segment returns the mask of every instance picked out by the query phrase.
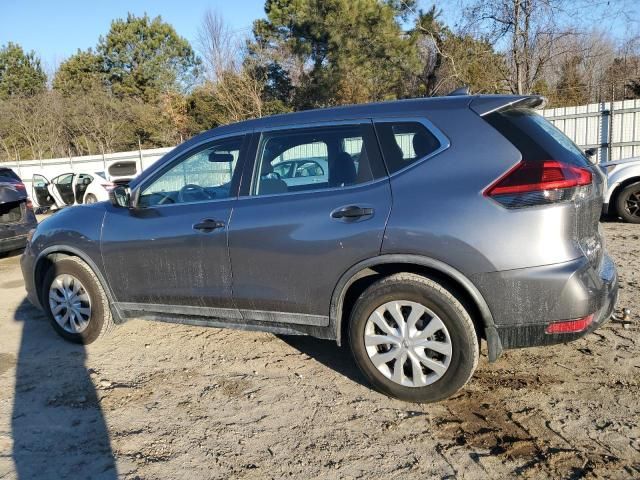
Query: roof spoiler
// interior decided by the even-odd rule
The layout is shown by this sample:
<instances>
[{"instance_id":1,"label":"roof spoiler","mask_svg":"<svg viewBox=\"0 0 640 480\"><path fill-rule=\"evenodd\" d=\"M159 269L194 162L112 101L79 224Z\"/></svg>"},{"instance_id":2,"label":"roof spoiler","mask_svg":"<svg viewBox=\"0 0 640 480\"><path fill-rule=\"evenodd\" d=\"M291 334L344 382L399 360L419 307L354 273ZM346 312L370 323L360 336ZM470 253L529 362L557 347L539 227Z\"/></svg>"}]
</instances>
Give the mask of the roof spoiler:
<instances>
[{"instance_id":1,"label":"roof spoiler","mask_svg":"<svg viewBox=\"0 0 640 480\"><path fill-rule=\"evenodd\" d=\"M508 95L482 95L474 98L468 106L479 115L483 116L496 111L510 107L515 108L530 108L534 109L543 107L546 103L545 97L537 95L520 96Z\"/></svg>"}]
</instances>

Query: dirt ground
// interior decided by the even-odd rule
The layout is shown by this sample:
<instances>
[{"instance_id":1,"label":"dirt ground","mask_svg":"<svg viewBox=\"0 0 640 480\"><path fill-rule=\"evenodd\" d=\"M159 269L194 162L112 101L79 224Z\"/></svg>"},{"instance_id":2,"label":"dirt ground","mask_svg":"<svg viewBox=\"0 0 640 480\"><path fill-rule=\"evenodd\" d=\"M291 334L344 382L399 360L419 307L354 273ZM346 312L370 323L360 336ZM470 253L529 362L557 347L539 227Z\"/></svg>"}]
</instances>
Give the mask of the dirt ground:
<instances>
[{"instance_id":1,"label":"dirt ground","mask_svg":"<svg viewBox=\"0 0 640 480\"><path fill-rule=\"evenodd\" d=\"M135 321L118 328L110 338L87 347L68 344L56 336L44 316L26 302L17 254L0 260L0 479L27 478L304 478L582 478L640 478L640 343L639 338L640 226L609 222L604 224L609 248L619 269L621 289L618 306L631 308L630 326L612 321L594 334L572 344L507 352L497 363L488 364L485 349L477 372L464 390L449 401L431 405L415 405L392 400L371 390L353 364L348 351L330 342L306 338Z\"/></svg>"}]
</instances>

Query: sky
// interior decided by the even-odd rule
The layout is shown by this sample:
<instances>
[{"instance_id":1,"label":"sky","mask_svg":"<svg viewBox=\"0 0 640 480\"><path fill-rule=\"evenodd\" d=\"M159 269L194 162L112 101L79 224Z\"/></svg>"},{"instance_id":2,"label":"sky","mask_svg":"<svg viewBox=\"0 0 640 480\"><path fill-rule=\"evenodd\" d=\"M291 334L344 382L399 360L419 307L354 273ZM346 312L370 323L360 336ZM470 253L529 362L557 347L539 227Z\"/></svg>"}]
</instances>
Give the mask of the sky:
<instances>
[{"instance_id":1,"label":"sky","mask_svg":"<svg viewBox=\"0 0 640 480\"><path fill-rule=\"evenodd\" d=\"M10 41L20 44L27 51L34 50L41 58L46 69L52 70L65 59L76 52L78 48L83 50L97 45L99 36L107 33L113 19L126 18L128 11L139 16L145 13L152 17L161 15L164 20L173 25L177 32L195 46L198 29L204 12L210 8L222 14L232 30L242 30L249 33L253 20L264 16L264 0L102 0L0 0L0 46Z\"/></svg>"},{"instance_id":2,"label":"sky","mask_svg":"<svg viewBox=\"0 0 640 480\"><path fill-rule=\"evenodd\" d=\"M104 35L108 32L112 19L125 18L129 11L139 16L146 13L152 17L160 15L195 47L198 29L205 11L209 8L221 13L230 28L241 33L249 33L253 20L264 17L264 0L0 0L0 46L10 41L20 44L27 51L34 50L39 56L47 73L51 74L60 63L80 49L85 49L96 46L100 35ZM593 18L589 18L589 24L596 28L606 30L616 38L622 38L630 27L622 16L595 22ZM610 5L626 5L624 11L638 13L637 0L591 0L601 11L594 17L603 19ZM452 25L456 13L460 11L466 0L441 0L435 3L444 10L441 19ZM418 5L424 9L428 8L435 0L419 0ZM636 18L633 29L640 32Z\"/></svg>"}]
</instances>

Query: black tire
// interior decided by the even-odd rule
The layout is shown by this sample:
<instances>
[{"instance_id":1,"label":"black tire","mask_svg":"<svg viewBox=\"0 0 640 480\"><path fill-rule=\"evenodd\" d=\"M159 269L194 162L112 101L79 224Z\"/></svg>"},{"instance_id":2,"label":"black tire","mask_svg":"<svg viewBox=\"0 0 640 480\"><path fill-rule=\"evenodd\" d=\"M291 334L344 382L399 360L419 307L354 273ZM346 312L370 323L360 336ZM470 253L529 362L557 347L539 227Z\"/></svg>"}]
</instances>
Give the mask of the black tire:
<instances>
[{"instance_id":1,"label":"black tire","mask_svg":"<svg viewBox=\"0 0 640 480\"><path fill-rule=\"evenodd\" d=\"M355 304L349 324L349 341L356 362L363 374L377 390L391 397L410 402L435 402L448 398L464 386L471 377L477 366L479 355L478 337L469 314L460 301L449 291L433 280L412 273L398 273L377 281L364 291ZM449 366L443 375L432 384L425 386L404 386L389 379L377 369L367 354L364 340L366 324L370 316L378 307L394 300L404 300L418 303L432 310L444 324L449 333L452 351Z\"/></svg>"},{"instance_id":2,"label":"black tire","mask_svg":"<svg viewBox=\"0 0 640 480\"><path fill-rule=\"evenodd\" d=\"M616 198L616 213L625 221L631 223L640 223L640 182L637 182L627 186L619 192ZM636 209L629 209L629 203L634 203L637 205Z\"/></svg>"},{"instance_id":3,"label":"black tire","mask_svg":"<svg viewBox=\"0 0 640 480\"><path fill-rule=\"evenodd\" d=\"M82 344L89 344L109 334L114 325L107 297L96 275L87 264L77 257L65 257L52 264L44 277L41 296L41 303L53 327L60 336L69 341ZM56 277L62 274L70 274L79 280L89 296L91 303L91 311L87 328L80 333L71 333L63 329L56 321L51 310L48 298L50 286Z\"/></svg>"},{"instance_id":4,"label":"black tire","mask_svg":"<svg viewBox=\"0 0 640 480\"><path fill-rule=\"evenodd\" d=\"M90 204L95 203L97 202L97 198L92 194L87 194L85 200L85 204Z\"/></svg>"}]
</instances>

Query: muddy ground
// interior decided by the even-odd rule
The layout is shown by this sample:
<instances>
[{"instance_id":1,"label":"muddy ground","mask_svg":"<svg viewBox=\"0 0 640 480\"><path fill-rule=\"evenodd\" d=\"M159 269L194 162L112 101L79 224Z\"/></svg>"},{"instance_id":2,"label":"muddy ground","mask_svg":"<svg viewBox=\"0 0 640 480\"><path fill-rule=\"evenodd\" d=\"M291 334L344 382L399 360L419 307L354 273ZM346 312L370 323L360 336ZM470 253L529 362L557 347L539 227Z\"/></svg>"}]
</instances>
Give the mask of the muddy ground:
<instances>
[{"instance_id":1,"label":"muddy ground","mask_svg":"<svg viewBox=\"0 0 640 480\"><path fill-rule=\"evenodd\" d=\"M618 306L632 308L631 325L611 323L580 341L566 345L507 352L497 363L488 364L485 349L477 372L465 389L449 401L433 405L414 405L392 400L370 390L353 364L347 351L330 342L314 339L136 321L129 322L104 341L85 347L68 344L57 337L42 314L26 303L17 254L0 260L0 479L29 478L417 478L640 478L640 341L639 336L640 226L609 222L604 224L609 248L618 266L622 289Z\"/></svg>"}]
</instances>

